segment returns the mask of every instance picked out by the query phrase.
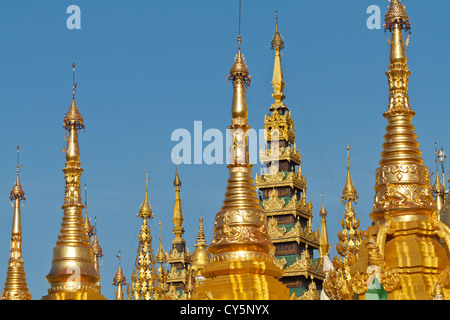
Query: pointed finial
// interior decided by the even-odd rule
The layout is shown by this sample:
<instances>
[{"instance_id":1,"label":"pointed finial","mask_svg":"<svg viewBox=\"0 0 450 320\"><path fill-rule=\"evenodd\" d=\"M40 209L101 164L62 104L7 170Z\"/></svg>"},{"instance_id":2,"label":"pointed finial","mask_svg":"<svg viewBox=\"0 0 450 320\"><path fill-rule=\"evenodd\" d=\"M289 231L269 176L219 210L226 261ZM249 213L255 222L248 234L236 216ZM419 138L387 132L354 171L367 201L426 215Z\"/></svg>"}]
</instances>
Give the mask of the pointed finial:
<instances>
[{"instance_id":1,"label":"pointed finial","mask_svg":"<svg viewBox=\"0 0 450 320\"><path fill-rule=\"evenodd\" d=\"M19 163L19 146L17 146L17 157L16 176L16 181L14 186L10 193L10 200L12 201L15 199L24 200L26 199L25 194L22 188L19 177L19 172L21 167L22 167Z\"/></svg>"},{"instance_id":2,"label":"pointed finial","mask_svg":"<svg viewBox=\"0 0 450 320\"><path fill-rule=\"evenodd\" d=\"M71 106L69 106L69 109L65 116L63 123L63 125L66 130L70 128L72 126L76 128L77 129L85 129L83 117L81 115L75 103L75 96L77 84L75 82L75 64L74 62L72 66L73 68L73 82L72 93L73 97Z\"/></svg>"},{"instance_id":3,"label":"pointed finial","mask_svg":"<svg viewBox=\"0 0 450 320\"><path fill-rule=\"evenodd\" d=\"M117 257L119 261L118 270L117 270L113 279L113 283L112 284L116 286L120 286L124 284L127 284L126 279L126 278L124 275L121 265L121 252L119 249L119 254L115 256ZM118 293L116 296L116 300L123 300L123 293L121 287L120 290L118 288Z\"/></svg>"},{"instance_id":4,"label":"pointed finial","mask_svg":"<svg viewBox=\"0 0 450 320\"><path fill-rule=\"evenodd\" d=\"M278 25L278 11L276 11L276 23L275 32L273 38L271 42L271 49L278 51L282 50L284 47L284 40L282 36L280 35Z\"/></svg>"}]
</instances>

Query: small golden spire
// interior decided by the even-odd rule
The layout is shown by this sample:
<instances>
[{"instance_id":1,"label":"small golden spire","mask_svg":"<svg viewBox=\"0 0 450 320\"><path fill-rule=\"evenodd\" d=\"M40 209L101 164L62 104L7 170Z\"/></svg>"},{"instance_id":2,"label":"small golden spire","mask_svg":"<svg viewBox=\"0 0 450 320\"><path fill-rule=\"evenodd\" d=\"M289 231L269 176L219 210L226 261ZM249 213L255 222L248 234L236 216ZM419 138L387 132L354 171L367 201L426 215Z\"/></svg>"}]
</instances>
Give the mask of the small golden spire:
<instances>
[{"instance_id":1,"label":"small golden spire","mask_svg":"<svg viewBox=\"0 0 450 320\"><path fill-rule=\"evenodd\" d=\"M10 257L7 270L7 274L4 289L1 295L1 300L31 300L31 294L28 289L26 279L22 254L22 235L20 209L21 206L20 201L25 201L25 194L20 183L19 174L19 170L22 166L19 163L19 147L17 147L17 156L16 179L15 185L10 193L11 204L14 200L13 208L14 206L14 212L12 230L10 252Z\"/></svg>"},{"instance_id":2,"label":"small golden spire","mask_svg":"<svg viewBox=\"0 0 450 320\"><path fill-rule=\"evenodd\" d=\"M121 252L119 249L119 254L115 256L118 258L119 262L118 269L115 274L112 284L117 287L116 296L116 300L124 300L123 289L123 285L127 284L125 275L124 274L121 265Z\"/></svg>"},{"instance_id":3,"label":"small golden spire","mask_svg":"<svg viewBox=\"0 0 450 320\"><path fill-rule=\"evenodd\" d=\"M356 189L353 184L350 173L350 162L349 147L347 144L347 174L346 181L341 198L341 203L344 204L347 202L352 202L356 203L358 198L358 195Z\"/></svg>"},{"instance_id":4,"label":"small golden spire","mask_svg":"<svg viewBox=\"0 0 450 320\"><path fill-rule=\"evenodd\" d=\"M252 165L249 160L248 139L245 134L250 128L247 117L248 111L245 92L250 80L247 67L240 52L240 36L238 36L239 47L235 62L228 77L233 83L232 117L230 126L231 140L231 160L228 166L229 174L224 200L220 211L216 214L214 226L214 235L209 250L213 257L201 272L205 279L196 289L198 295L209 295L216 299L288 299L287 287L279 281L283 272L274 262L272 255L274 248L269 236L267 226L267 217L259 202L251 174Z\"/></svg>"},{"instance_id":5,"label":"small golden spire","mask_svg":"<svg viewBox=\"0 0 450 320\"><path fill-rule=\"evenodd\" d=\"M165 263L167 260L167 255L165 251L164 250L162 243L161 224L161 222L159 222L159 234L160 232L159 241L159 247L156 256L156 262L157 262L161 264Z\"/></svg>"},{"instance_id":6,"label":"small golden spire","mask_svg":"<svg viewBox=\"0 0 450 320\"><path fill-rule=\"evenodd\" d=\"M399 25L402 29L404 29L409 32L411 24L409 20L409 16L406 11L406 6L399 1L401 0L390 0L390 6L388 7L388 11L385 15L385 22L384 26L386 30L392 31L394 29L395 25Z\"/></svg>"},{"instance_id":7,"label":"small golden spire","mask_svg":"<svg viewBox=\"0 0 450 320\"><path fill-rule=\"evenodd\" d=\"M319 214L321 217L321 224L319 240L319 258L321 259L326 255L327 255L331 246L330 246L328 238L328 235L326 223L327 212L324 205L323 194L323 190L321 193L322 201L322 205Z\"/></svg>"}]
</instances>

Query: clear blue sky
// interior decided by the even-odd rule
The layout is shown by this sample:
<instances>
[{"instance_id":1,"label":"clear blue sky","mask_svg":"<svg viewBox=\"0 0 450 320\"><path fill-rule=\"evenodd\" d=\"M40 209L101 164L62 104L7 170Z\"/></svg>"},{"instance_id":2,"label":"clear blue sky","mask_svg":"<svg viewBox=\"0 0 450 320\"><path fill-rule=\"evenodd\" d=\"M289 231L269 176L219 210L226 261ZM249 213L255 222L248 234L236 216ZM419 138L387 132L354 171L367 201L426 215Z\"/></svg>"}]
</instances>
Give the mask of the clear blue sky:
<instances>
[{"instance_id":1,"label":"clear blue sky","mask_svg":"<svg viewBox=\"0 0 450 320\"><path fill-rule=\"evenodd\" d=\"M122 265L129 281L133 267L140 221L136 216L144 196L145 170L150 170L150 200L155 217L151 223L155 252L158 238L158 221L162 222L163 243L167 251L173 238L171 220L174 201L173 183L175 168L170 156L175 143L169 139L176 128L185 128L192 132L194 121L203 120L203 129L216 128L224 131L230 123L232 88L226 78L235 56L238 27L238 1L85 1L3 1L0 5L0 39L2 43L0 57L0 240L0 283L2 288L6 276L13 211L7 198L15 180L16 146L21 146L21 180L28 199L22 209L23 251L27 280L33 299L40 299L50 287L44 278L50 270L53 249L60 229L64 191L64 130L61 124L71 100L72 62L76 62L77 104L87 127L79 135L83 173L81 182L88 184L88 214L98 219L98 234L104 253L101 275L102 292L109 300L114 297L111 282L117 267L117 252L122 251ZM329 237L334 248L344 210L339 201L346 175L346 144L350 145L352 178L360 196L356 211L364 230L370 223L369 215L373 202L375 177L387 122L382 116L388 105L387 71L389 48L383 30L369 30L366 26L368 5L379 5L383 15L389 1L374 0L352 1L242 0L242 48L253 80L247 93L250 126L262 129L264 116L272 101L271 75L274 61L270 46L274 30L275 10L279 10L279 27L286 46L282 60L286 84L286 103L291 110L296 126L297 146L301 148L303 173L307 174L308 200L313 199L314 212L313 229L319 228L320 190L324 190L328 219ZM434 141L447 150L450 113L448 18L450 1L434 1L432 6L420 0L408 0L406 4L413 28L408 54L410 70L410 96L412 108L418 113L413 120L425 162L434 172ZM183 184L181 191L185 222L185 237L192 253L202 208L207 241L211 241L214 218L223 200L228 172L226 165L179 165L178 170ZM81 7L81 30L70 30L66 28L67 7L73 3Z\"/></svg>"}]
</instances>

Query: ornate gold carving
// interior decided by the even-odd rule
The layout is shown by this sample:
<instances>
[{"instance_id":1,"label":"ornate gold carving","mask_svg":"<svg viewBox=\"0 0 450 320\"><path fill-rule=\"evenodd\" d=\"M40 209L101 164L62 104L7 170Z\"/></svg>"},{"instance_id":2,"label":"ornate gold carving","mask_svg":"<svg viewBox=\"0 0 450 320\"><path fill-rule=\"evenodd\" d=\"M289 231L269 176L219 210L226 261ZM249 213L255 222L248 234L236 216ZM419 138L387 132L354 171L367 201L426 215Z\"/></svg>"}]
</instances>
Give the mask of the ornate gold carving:
<instances>
[{"instance_id":1,"label":"ornate gold carving","mask_svg":"<svg viewBox=\"0 0 450 320\"><path fill-rule=\"evenodd\" d=\"M298 300L320 300L320 296L317 290L316 284L311 278L311 283L309 284L308 291L303 294Z\"/></svg>"},{"instance_id":2,"label":"ornate gold carving","mask_svg":"<svg viewBox=\"0 0 450 320\"><path fill-rule=\"evenodd\" d=\"M280 114L277 110L274 110L271 116L268 113L265 117L265 132L264 137L265 141L279 140L283 140L288 141L293 143L295 140L295 126L293 121L291 117L291 110L284 114Z\"/></svg>"},{"instance_id":3,"label":"ornate gold carving","mask_svg":"<svg viewBox=\"0 0 450 320\"><path fill-rule=\"evenodd\" d=\"M283 226L279 227L275 218L270 218L268 221L268 233L271 239L284 237L283 236L286 234L286 228Z\"/></svg>"},{"instance_id":4,"label":"ornate gold carving","mask_svg":"<svg viewBox=\"0 0 450 320\"><path fill-rule=\"evenodd\" d=\"M285 201L284 200L279 198L278 194L278 190L274 188L269 194L269 199L265 201L262 202L262 205L265 210L278 210L282 209L285 205Z\"/></svg>"},{"instance_id":5,"label":"ornate gold carving","mask_svg":"<svg viewBox=\"0 0 450 320\"><path fill-rule=\"evenodd\" d=\"M397 269L389 267L385 266L387 267L382 267L380 271L380 276L379 280L382 285L384 290L388 292L391 292L400 288L401 287L400 278Z\"/></svg>"}]
</instances>

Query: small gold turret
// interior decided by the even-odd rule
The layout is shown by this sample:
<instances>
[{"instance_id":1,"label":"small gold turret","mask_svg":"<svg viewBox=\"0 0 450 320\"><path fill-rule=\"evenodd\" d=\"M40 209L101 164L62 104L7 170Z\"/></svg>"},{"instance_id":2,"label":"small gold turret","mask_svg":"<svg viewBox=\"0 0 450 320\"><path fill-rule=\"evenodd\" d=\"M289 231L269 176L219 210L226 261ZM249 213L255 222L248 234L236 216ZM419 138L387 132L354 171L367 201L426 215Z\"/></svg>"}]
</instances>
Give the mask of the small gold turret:
<instances>
[{"instance_id":1,"label":"small gold turret","mask_svg":"<svg viewBox=\"0 0 450 320\"><path fill-rule=\"evenodd\" d=\"M354 271L351 266L357 261L364 235L360 228L360 222L357 218L353 205L357 199L357 194L356 189L351 182L351 177L349 173L349 153L347 155L347 172L346 187L344 188L341 200L345 207L344 219L341 220L342 229L338 234L339 241L336 245L336 250L339 256L334 258L332 263L333 267L327 267L329 274L323 284L324 293L331 299L336 300L351 299L357 289ZM347 145L347 153L350 150Z\"/></svg>"},{"instance_id":2,"label":"small gold turret","mask_svg":"<svg viewBox=\"0 0 450 320\"><path fill-rule=\"evenodd\" d=\"M17 147L17 157L18 157L16 173L16 181L14 186L10 193L10 199L11 203L14 208L14 212L12 228L10 258L8 264L7 274L4 289L1 295L1 300L31 300L31 294L28 289L26 279L22 254L22 240L21 217L20 213L21 201L25 201L26 197L21 185L19 177L19 170L22 166L19 163L19 147Z\"/></svg>"},{"instance_id":3,"label":"small gold turret","mask_svg":"<svg viewBox=\"0 0 450 320\"><path fill-rule=\"evenodd\" d=\"M119 261L118 270L117 270L113 279L113 283L112 284L117 287L115 300L124 300L123 288L124 287L122 286L127 284L125 275L124 274L121 265L121 253L119 250L119 254L115 256L117 257Z\"/></svg>"},{"instance_id":4,"label":"small gold turret","mask_svg":"<svg viewBox=\"0 0 450 320\"><path fill-rule=\"evenodd\" d=\"M154 300L165 300L166 298L167 288L166 284L167 278L167 271L164 265L167 261L167 254L164 249L162 243L161 222L159 222L159 234L160 232L159 241L159 247L156 256L156 261L159 265L157 272L157 277L159 286L155 288L155 295Z\"/></svg>"},{"instance_id":5,"label":"small gold turret","mask_svg":"<svg viewBox=\"0 0 450 320\"><path fill-rule=\"evenodd\" d=\"M47 296L43 296L44 300L103 300L98 284L100 277L95 267L94 256L89 237L84 227L83 212L84 205L81 200L80 180L83 170L80 163L80 153L78 139L78 130L84 128L84 123L75 101L75 93L76 85L74 82L72 92L72 103L64 119L63 126L69 133L66 150L66 162L63 171L65 175L65 195L62 207L64 214L62 220L61 229L54 249L51 269L46 278L50 286ZM73 64L73 72L75 72L75 64Z\"/></svg>"}]
</instances>

